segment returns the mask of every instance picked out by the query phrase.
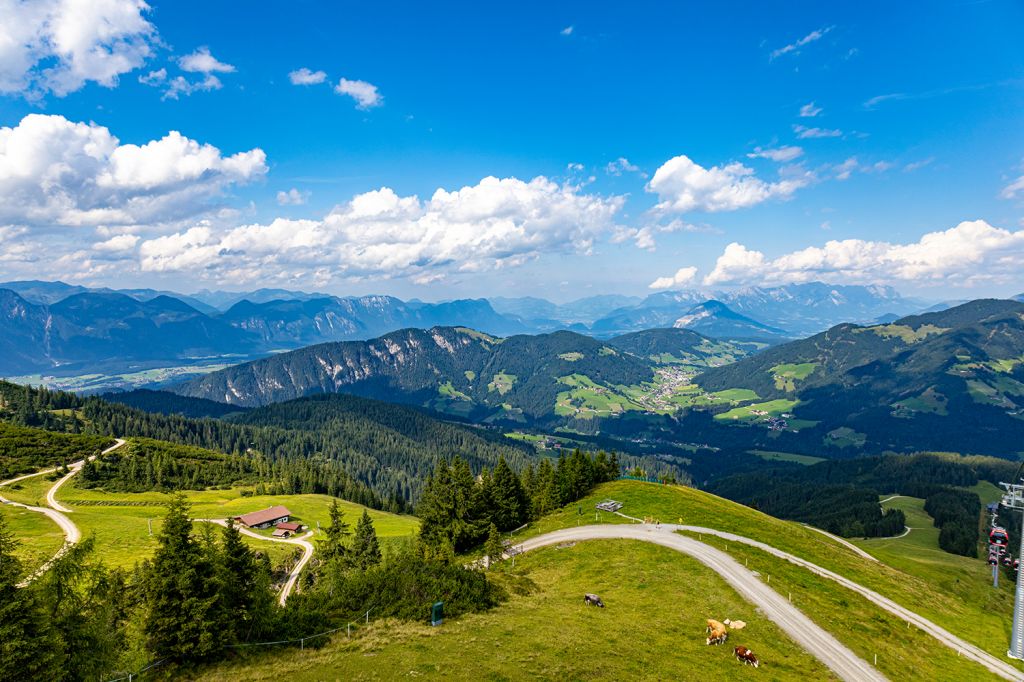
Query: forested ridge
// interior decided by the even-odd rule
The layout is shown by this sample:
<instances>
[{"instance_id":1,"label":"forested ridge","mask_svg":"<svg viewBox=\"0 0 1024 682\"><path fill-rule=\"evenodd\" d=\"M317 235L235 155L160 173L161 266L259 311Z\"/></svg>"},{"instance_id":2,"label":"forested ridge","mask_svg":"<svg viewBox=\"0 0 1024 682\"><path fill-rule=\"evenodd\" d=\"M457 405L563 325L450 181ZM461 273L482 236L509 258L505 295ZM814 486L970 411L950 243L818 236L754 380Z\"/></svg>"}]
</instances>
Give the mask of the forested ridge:
<instances>
[{"instance_id":1,"label":"forested ridge","mask_svg":"<svg viewBox=\"0 0 1024 682\"><path fill-rule=\"evenodd\" d=\"M968 556L976 556L980 502L976 493L965 490L983 480L996 484L1013 479L1018 465L998 458L975 456L961 456L945 453L919 453L911 456L892 455L868 457L839 461L827 461L805 467L794 466L730 475L712 483L709 491L778 517L802 521L843 536L875 537L898 535L904 528L903 512L896 510L881 511L877 500L880 495L895 494L924 498L926 509L940 529L940 546L947 551Z\"/></svg>"}]
</instances>

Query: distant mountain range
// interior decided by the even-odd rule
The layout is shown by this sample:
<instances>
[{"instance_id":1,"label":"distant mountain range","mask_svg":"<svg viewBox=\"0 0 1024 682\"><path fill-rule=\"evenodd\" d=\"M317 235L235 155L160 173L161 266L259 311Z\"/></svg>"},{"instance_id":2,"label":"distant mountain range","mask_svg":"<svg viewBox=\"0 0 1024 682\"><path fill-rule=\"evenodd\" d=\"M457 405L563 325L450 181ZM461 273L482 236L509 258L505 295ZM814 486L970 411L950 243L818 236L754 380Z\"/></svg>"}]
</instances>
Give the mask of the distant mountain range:
<instances>
[{"instance_id":1,"label":"distant mountain range","mask_svg":"<svg viewBox=\"0 0 1024 682\"><path fill-rule=\"evenodd\" d=\"M522 335L500 338L465 328L437 327L428 330L406 329L373 340L321 344L224 369L168 389L181 394L250 408L312 394L340 392L424 406L476 420L531 421L591 411L609 413L638 408L622 389L656 381L656 366L669 362L701 368L732 361L749 353L744 349L682 329L649 330L604 342L568 331L539 335Z\"/></svg>"},{"instance_id":2,"label":"distant mountain range","mask_svg":"<svg viewBox=\"0 0 1024 682\"><path fill-rule=\"evenodd\" d=\"M428 304L407 304L396 298L383 296L273 300L259 304L244 299L224 311L203 312L187 302L188 298L153 292L80 291L67 285L47 287L40 283L15 283L31 300L0 284L0 376L55 372L117 372L160 364L218 358L241 359L328 341L372 338L400 328L445 325L468 325L497 334L513 334L527 330L517 319L498 315L484 299Z\"/></svg>"},{"instance_id":3,"label":"distant mountain range","mask_svg":"<svg viewBox=\"0 0 1024 682\"><path fill-rule=\"evenodd\" d=\"M777 345L754 354L740 345L710 338L684 328L653 329L601 340L567 331L501 338L464 328L403 329L369 341L322 344L235 366L171 387L178 394L249 408L318 393L347 393L425 407L477 422L604 434L621 439L674 443L710 443L734 449L753 448L842 457L864 452L942 450L1016 457L1024 441L1024 303L1002 300L978 300L940 312L904 317L890 323L862 326L844 323L809 338Z\"/></svg>"},{"instance_id":4,"label":"distant mountain range","mask_svg":"<svg viewBox=\"0 0 1024 682\"><path fill-rule=\"evenodd\" d=\"M636 305L618 309L593 322L590 327L596 334L616 334L640 329L673 325L679 318L689 315L694 307L714 300L731 311L792 338L814 334L842 322L869 323L882 315L891 314L901 316L918 311L927 306L926 302L904 297L891 287L877 286L835 286L814 282L770 288L748 288L735 291L688 290L652 294Z\"/></svg>"},{"instance_id":5,"label":"distant mountain range","mask_svg":"<svg viewBox=\"0 0 1024 682\"><path fill-rule=\"evenodd\" d=\"M765 325L744 315L737 313L719 301L710 300L691 308L673 323L673 327L691 329L710 337L743 340L764 341L770 343L777 343L786 340L787 333L783 330Z\"/></svg>"},{"instance_id":6,"label":"distant mountain range","mask_svg":"<svg viewBox=\"0 0 1024 682\"><path fill-rule=\"evenodd\" d=\"M942 311L902 318L892 323L862 327L846 323L803 340L780 345L727 366L711 369L694 379L706 391L751 390L762 400L793 401L791 411L798 420L818 424L814 429L826 442L837 441L874 445L874 449L935 449L1012 456L1024 447L1024 303L1004 300L978 300Z\"/></svg>"},{"instance_id":7,"label":"distant mountain range","mask_svg":"<svg viewBox=\"0 0 1024 682\"><path fill-rule=\"evenodd\" d=\"M470 299L433 303L382 296L343 297L281 289L261 289L249 292L200 291L190 295L152 289L93 289L61 282L23 281L0 283L0 356L0 376L40 373L110 372L221 358L243 359L325 342L372 339L399 329L462 326L500 336L568 330L602 339L645 329L684 326L716 339L757 341L770 344L818 332L840 322L872 323L877 320L892 320L927 307L924 302L905 298L888 287L834 286L816 283L729 292L691 290L653 294L644 299L617 295L594 296L559 305L539 298Z\"/></svg>"}]
</instances>

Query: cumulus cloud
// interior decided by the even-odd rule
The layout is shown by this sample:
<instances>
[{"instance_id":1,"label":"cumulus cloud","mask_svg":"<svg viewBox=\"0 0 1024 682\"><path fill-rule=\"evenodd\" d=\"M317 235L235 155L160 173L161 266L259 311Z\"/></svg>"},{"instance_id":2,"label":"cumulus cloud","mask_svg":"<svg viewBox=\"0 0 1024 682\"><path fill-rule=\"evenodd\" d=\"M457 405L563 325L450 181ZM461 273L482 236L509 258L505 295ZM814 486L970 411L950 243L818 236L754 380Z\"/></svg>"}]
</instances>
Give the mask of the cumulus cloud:
<instances>
[{"instance_id":1,"label":"cumulus cloud","mask_svg":"<svg viewBox=\"0 0 1024 682\"><path fill-rule=\"evenodd\" d=\"M763 158L778 162L787 162L792 161L799 157L803 154L803 149L798 146L784 146L776 148L768 148L756 147L753 152L747 154L748 158Z\"/></svg>"},{"instance_id":2,"label":"cumulus cloud","mask_svg":"<svg viewBox=\"0 0 1024 682\"><path fill-rule=\"evenodd\" d=\"M234 66L218 61L210 52L209 48L204 46L199 48L192 53L182 57L177 61L181 69L187 72L208 74L213 73L231 73L236 70Z\"/></svg>"},{"instance_id":3,"label":"cumulus cloud","mask_svg":"<svg viewBox=\"0 0 1024 682\"><path fill-rule=\"evenodd\" d=\"M323 70L313 71L305 67L303 67L289 73L290 82L294 85L307 85L320 84L325 82L327 75Z\"/></svg>"},{"instance_id":4,"label":"cumulus cloud","mask_svg":"<svg viewBox=\"0 0 1024 682\"><path fill-rule=\"evenodd\" d=\"M770 53L770 59L775 59L786 54L793 53L799 53L800 49L809 44L817 41L833 30L834 26L828 26L811 32L793 43L784 46L775 50Z\"/></svg>"},{"instance_id":5,"label":"cumulus cloud","mask_svg":"<svg viewBox=\"0 0 1024 682\"><path fill-rule=\"evenodd\" d=\"M649 288L658 290L665 289L686 287L694 283L698 271L696 267L691 266L680 268L673 276L667 277L660 277L650 284Z\"/></svg>"},{"instance_id":6,"label":"cumulus cloud","mask_svg":"<svg viewBox=\"0 0 1024 682\"><path fill-rule=\"evenodd\" d=\"M796 190L809 184L809 177L805 174L794 173L782 176L775 182L764 181L756 177L753 170L737 162L705 168L694 162L688 156L682 155L671 159L658 168L647 187L648 191L656 193L660 199L654 211L683 213L695 210L714 212L735 210L752 206L773 198L786 198L793 194Z\"/></svg>"},{"instance_id":7,"label":"cumulus cloud","mask_svg":"<svg viewBox=\"0 0 1024 682\"><path fill-rule=\"evenodd\" d=\"M528 182L514 178L485 178L477 184L454 191L438 189L429 200L399 195L387 187L355 196L320 220L294 220L279 218L267 224L244 225L217 232L208 223L140 243L141 269L155 272L202 271L212 278L237 278L245 282L271 270L295 277L307 277L314 273L331 278L392 277L431 278L451 272L469 272L515 266L549 252L589 252L597 238L611 231L624 200L583 194L576 187L561 185L541 176Z\"/></svg>"},{"instance_id":8,"label":"cumulus cloud","mask_svg":"<svg viewBox=\"0 0 1024 682\"><path fill-rule=\"evenodd\" d=\"M96 251L117 253L121 253L133 250L140 238L139 236L130 234L122 234L110 238L104 241L95 243L92 247Z\"/></svg>"},{"instance_id":9,"label":"cumulus cloud","mask_svg":"<svg viewBox=\"0 0 1024 682\"><path fill-rule=\"evenodd\" d=\"M366 110L383 104L383 98L379 93L377 86L365 81L359 80L350 80L342 77L334 89L337 94L348 96L353 98L357 103L357 109Z\"/></svg>"},{"instance_id":10,"label":"cumulus cloud","mask_svg":"<svg viewBox=\"0 0 1024 682\"><path fill-rule=\"evenodd\" d=\"M950 229L925 234L918 241L905 244L854 239L828 241L823 247L809 247L771 259L763 253L735 242L728 245L717 260L714 269L702 280L705 285L735 285L757 283L774 284L822 281L841 283L889 283L912 282L918 285L934 284L947 286L951 284L966 286L987 282L1008 281L1018 276L1024 264L1024 230L1015 231L994 227L982 220L963 222Z\"/></svg>"},{"instance_id":11,"label":"cumulus cloud","mask_svg":"<svg viewBox=\"0 0 1024 682\"><path fill-rule=\"evenodd\" d=\"M560 33L563 36L571 36L574 31L574 25L569 25L561 30Z\"/></svg>"},{"instance_id":12,"label":"cumulus cloud","mask_svg":"<svg viewBox=\"0 0 1024 682\"><path fill-rule=\"evenodd\" d=\"M818 116L823 110L822 108L816 106L814 102L811 102L802 106L799 111L799 117L810 118Z\"/></svg>"},{"instance_id":13,"label":"cumulus cloud","mask_svg":"<svg viewBox=\"0 0 1024 682\"><path fill-rule=\"evenodd\" d=\"M794 125L793 129L799 139L805 139L828 138L841 137L843 131L836 129L828 129L816 127L808 127L800 125Z\"/></svg>"},{"instance_id":14,"label":"cumulus cloud","mask_svg":"<svg viewBox=\"0 0 1024 682\"><path fill-rule=\"evenodd\" d=\"M302 192L295 188L292 188L287 191L279 191L277 194L277 203L280 205L304 205L308 199L309 193L307 192Z\"/></svg>"},{"instance_id":15,"label":"cumulus cloud","mask_svg":"<svg viewBox=\"0 0 1024 682\"><path fill-rule=\"evenodd\" d=\"M119 76L141 67L152 53L158 40L156 29L145 17L151 8L141 0L37 0L30 2L15 0L0 0L0 93L17 93L37 97L48 92L61 96L80 89L90 81L106 87L115 87Z\"/></svg>"},{"instance_id":16,"label":"cumulus cloud","mask_svg":"<svg viewBox=\"0 0 1024 682\"><path fill-rule=\"evenodd\" d=\"M212 201L232 185L259 179L266 173L265 153L259 148L227 156L215 147L194 141L173 130L162 138L141 145L123 144L105 127L92 123L76 123L57 115L29 114L16 127L0 127L0 224L52 227L58 226L139 225L192 217L211 209Z\"/></svg>"}]
</instances>

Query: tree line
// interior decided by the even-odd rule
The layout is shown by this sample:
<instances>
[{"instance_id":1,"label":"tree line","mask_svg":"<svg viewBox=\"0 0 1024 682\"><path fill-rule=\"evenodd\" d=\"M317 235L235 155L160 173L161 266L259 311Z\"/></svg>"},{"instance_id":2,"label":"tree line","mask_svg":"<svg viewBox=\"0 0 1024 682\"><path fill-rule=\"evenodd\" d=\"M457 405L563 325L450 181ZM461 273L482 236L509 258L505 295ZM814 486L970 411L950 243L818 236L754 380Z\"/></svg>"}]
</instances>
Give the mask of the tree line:
<instances>
[{"instance_id":1,"label":"tree line","mask_svg":"<svg viewBox=\"0 0 1024 682\"><path fill-rule=\"evenodd\" d=\"M502 458L494 468L474 477L466 461L457 457L439 462L433 474L427 479L417 512L422 522L420 536L427 545L448 548L453 552L463 552L479 545L496 532L507 532L585 496L599 483L614 480L620 476L617 454L600 453L589 455L577 449L570 454L562 453L554 465L545 458L536 467L531 463L518 476Z\"/></svg>"}]
</instances>

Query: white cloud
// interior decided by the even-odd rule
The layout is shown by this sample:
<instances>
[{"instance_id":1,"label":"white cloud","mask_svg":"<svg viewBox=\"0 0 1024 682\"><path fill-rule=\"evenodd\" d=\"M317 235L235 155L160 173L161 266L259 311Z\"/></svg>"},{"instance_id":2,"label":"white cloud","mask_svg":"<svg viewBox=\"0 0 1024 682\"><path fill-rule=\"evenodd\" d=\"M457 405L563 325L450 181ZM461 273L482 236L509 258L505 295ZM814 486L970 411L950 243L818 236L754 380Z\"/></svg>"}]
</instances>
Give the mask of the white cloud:
<instances>
[{"instance_id":1,"label":"white cloud","mask_svg":"<svg viewBox=\"0 0 1024 682\"><path fill-rule=\"evenodd\" d=\"M778 162L788 162L800 157L803 153L803 148L796 146L783 146L776 148L768 148L756 147L754 151L747 154L747 158L763 158Z\"/></svg>"},{"instance_id":2,"label":"white cloud","mask_svg":"<svg viewBox=\"0 0 1024 682\"><path fill-rule=\"evenodd\" d=\"M696 280L696 276L698 271L696 267L690 266L681 268L672 277L660 277L650 284L648 288L655 289L665 289L685 287L691 285Z\"/></svg>"},{"instance_id":3,"label":"white cloud","mask_svg":"<svg viewBox=\"0 0 1024 682\"><path fill-rule=\"evenodd\" d=\"M823 111L822 108L816 106L814 102L811 102L802 106L799 111L799 117L812 118L818 116Z\"/></svg>"},{"instance_id":4,"label":"white cloud","mask_svg":"<svg viewBox=\"0 0 1024 682\"><path fill-rule=\"evenodd\" d=\"M684 154L668 160L657 170L647 187L648 191L656 193L660 199L655 211L683 213L695 210L714 212L735 210L755 205L772 198L784 198L810 183L809 175L803 174L784 175L777 182L767 182L756 177L753 170L737 162L705 168L695 163Z\"/></svg>"},{"instance_id":5,"label":"white cloud","mask_svg":"<svg viewBox=\"0 0 1024 682\"><path fill-rule=\"evenodd\" d=\"M177 100L183 95L188 96L195 92L204 92L222 89L222 84L219 78L212 74L208 74L199 81L190 81L182 76L178 76L167 82L167 87L161 99L172 99Z\"/></svg>"},{"instance_id":6,"label":"white cloud","mask_svg":"<svg viewBox=\"0 0 1024 682\"><path fill-rule=\"evenodd\" d=\"M836 179L842 181L848 180L854 172L859 172L867 174L878 173L882 173L891 169L895 165L893 162L881 160L873 163L865 164L861 163L856 157L849 157L843 162L832 167L832 170Z\"/></svg>"},{"instance_id":7,"label":"white cloud","mask_svg":"<svg viewBox=\"0 0 1024 682\"><path fill-rule=\"evenodd\" d=\"M629 160L623 157L620 157L614 161L608 163L605 167L605 172L614 176L620 176L625 172L638 172L640 171L639 167L629 162Z\"/></svg>"},{"instance_id":8,"label":"white cloud","mask_svg":"<svg viewBox=\"0 0 1024 682\"><path fill-rule=\"evenodd\" d=\"M913 172L929 165L934 162L935 158L933 157L929 157L918 161L908 163L903 167L904 172Z\"/></svg>"},{"instance_id":9,"label":"white cloud","mask_svg":"<svg viewBox=\"0 0 1024 682\"><path fill-rule=\"evenodd\" d=\"M290 82L294 85L307 85L320 84L325 82L327 76L325 72L320 70L314 72L307 68L303 67L289 73Z\"/></svg>"},{"instance_id":10,"label":"white cloud","mask_svg":"<svg viewBox=\"0 0 1024 682\"><path fill-rule=\"evenodd\" d=\"M982 220L964 222L947 230L924 234L918 241L905 244L854 239L828 241L823 247L809 247L770 259L763 253L734 242L728 245L712 270L703 280L704 285L776 284L815 281L842 283L904 283L966 286L988 282L1010 281L1018 276L1024 264L1024 230L1012 231L992 226Z\"/></svg>"},{"instance_id":11,"label":"white cloud","mask_svg":"<svg viewBox=\"0 0 1024 682\"><path fill-rule=\"evenodd\" d=\"M0 0L0 80L0 93L16 93L37 97L49 92L62 96L80 89L90 81L106 87L116 87L119 76L139 68L152 53L158 40L155 27L143 16L151 10L143 0L37 0L30 2L15 0Z\"/></svg>"},{"instance_id":12,"label":"white cloud","mask_svg":"<svg viewBox=\"0 0 1024 682\"><path fill-rule=\"evenodd\" d=\"M574 31L574 25L569 25L561 30L560 33L563 36L571 36Z\"/></svg>"},{"instance_id":13,"label":"white cloud","mask_svg":"<svg viewBox=\"0 0 1024 682\"><path fill-rule=\"evenodd\" d=\"M357 104L357 108L364 110L379 106L383 103L383 97L379 94L377 86L365 81L359 80L350 80L342 77L334 89L337 94L349 96L356 100Z\"/></svg>"},{"instance_id":14,"label":"white cloud","mask_svg":"<svg viewBox=\"0 0 1024 682\"><path fill-rule=\"evenodd\" d=\"M279 191L276 196L278 205L304 205L308 199L309 193L307 192L302 192L295 188L292 188L286 192L287 191Z\"/></svg>"},{"instance_id":15,"label":"white cloud","mask_svg":"<svg viewBox=\"0 0 1024 682\"><path fill-rule=\"evenodd\" d=\"M164 83L167 79L168 74L166 68L163 68L151 71L144 75L138 76L138 81L143 84L153 86L158 86Z\"/></svg>"},{"instance_id":16,"label":"white cloud","mask_svg":"<svg viewBox=\"0 0 1024 682\"><path fill-rule=\"evenodd\" d=\"M1020 193L1024 193L1024 176L1021 176L1009 184L1001 191L1000 196L1005 199L1014 199Z\"/></svg>"},{"instance_id":17,"label":"white cloud","mask_svg":"<svg viewBox=\"0 0 1024 682\"><path fill-rule=\"evenodd\" d=\"M557 184L541 176L528 182L513 178L500 179L489 177L456 191L437 190L429 200L398 195L387 187L355 196L320 220L277 219L267 224L245 225L217 232L208 224L143 242L139 247L143 271L202 271L213 279L250 281L272 270L282 277L304 278L315 272L326 272L329 278L396 277L431 278L439 273L470 272L518 265L546 253L589 252L597 238L610 232L624 199L581 194L576 187Z\"/></svg>"},{"instance_id":18,"label":"white cloud","mask_svg":"<svg viewBox=\"0 0 1024 682\"><path fill-rule=\"evenodd\" d=\"M200 47L191 54L181 57L178 61L180 68L186 72L210 74L211 73L232 73L236 70L234 66L218 61L210 52L209 47Z\"/></svg>"},{"instance_id":19,"label":"white cloud","mask_svg":"<svg viewBox=\"0 0 1024 682\"><path fill-rule=\"evenodd\" d=\"M139 236L130 234L123 234L109 238L105 241L96 243L92 246L93 250L104 252L120 253L133 250L140 238Z\"/></svg>"},{"instance_id":20,"label":"white cloud","mask_svg":"<svg viewBox=\"0 0 1024 682\"><path fill-rule=\"evenodd\" d=\"M141 145L123 144L104 127L91 123L76 123L56 115L29 114L16 127L0 127L0 224L25 225L43 227L149 224L191 217L210 209L212 200L222 195L229 186L261 178L267 171L264 152L258 149L227 156L211 145L201 144L173 131L162 138Z\"/></svg>"},{"instance_id":21,"label":"white cloud","mask_svg":"<svg viewBox=\"0 0 1024 682\"><path fill-rule=\"evenodd\" d=\"M794 125L793 129L799 139L804 139L827 138L841 137L843 133L837 129L827 129L816 127L808 127L800 125Z\"/></svg>"},{"instance_id":22,"label":"white cloud","mask_svg":"<svg viewBox=\"0 0 1024 682\"><path fill-rule=\"evenodd\" d=\"M802 38L793 43L786 45L771 52L770 58L775 59L783 55L790 53L799 53L800 48L817 41L833 30L834 26L830 26L812 31Z\"/></svg>"}]
</instances>

